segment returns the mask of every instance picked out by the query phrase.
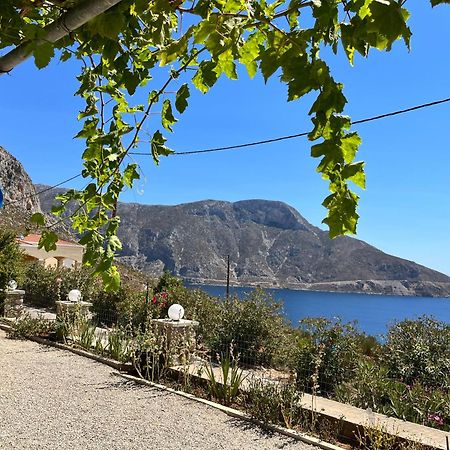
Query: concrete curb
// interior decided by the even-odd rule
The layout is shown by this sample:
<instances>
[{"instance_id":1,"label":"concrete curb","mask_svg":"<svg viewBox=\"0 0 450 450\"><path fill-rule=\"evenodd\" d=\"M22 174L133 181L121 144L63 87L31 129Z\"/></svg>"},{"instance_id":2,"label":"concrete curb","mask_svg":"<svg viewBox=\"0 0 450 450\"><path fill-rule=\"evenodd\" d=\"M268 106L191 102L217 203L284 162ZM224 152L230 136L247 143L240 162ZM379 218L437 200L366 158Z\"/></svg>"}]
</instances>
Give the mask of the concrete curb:
<instances>
[{"instance_id":1,"label":"concrete curb","mask_svg":"<svg viewBox=\"0 0 450 450\"><path fill-rule=\"evenodd\" d=\"M152 387L181 396L188 399L201 403L221 411L230 416L238 419L253 423L261 427L284 435L290 437L308 444L316 446L324 450L343 450L343 448L323 441L312 436L282 427L269 424L265 424L240 411L208 400L197 397L191 394L176 390L163 385L152 382L133 376L117 372L113 372L112 374L133 382L143 385Z\"/></svg>"},{"instance_id":2,"label":"concrete curb","mask_svg":"<svg viewBox=\"0 0 450 450\"><path fill-rule=\"evenodd\" d=\"M7 324L0 322L0 329L7 332L11 330L11 326L7 325Z\"/></svg>"}]
</instances>

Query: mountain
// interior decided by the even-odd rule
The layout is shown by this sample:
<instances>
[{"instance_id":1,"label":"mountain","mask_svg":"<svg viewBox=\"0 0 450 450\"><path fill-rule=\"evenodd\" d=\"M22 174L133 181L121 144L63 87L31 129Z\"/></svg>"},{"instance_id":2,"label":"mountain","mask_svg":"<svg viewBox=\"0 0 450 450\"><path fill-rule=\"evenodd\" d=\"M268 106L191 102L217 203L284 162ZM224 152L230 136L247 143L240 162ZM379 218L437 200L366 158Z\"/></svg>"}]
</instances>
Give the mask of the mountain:
<instances>
[{"instance_id":1,"label":"mountain","mask_svg":"<svg viewBox=\"0 0 450 450\"><path fill-rule=\"evenodd\" d=\"M40 211L40 203L31 179L20 162L5 150L4 148L0 147L0 184L4 197L4 201L5 205L0 214L0 225L15 229L26 226L32 213Z\"/></svg>"},{"instance_id":2,"label":"mountain","mask_svg":"<svg viewBox=\"0 0 450 450\"><path fill-rule=\"evenodd\" d=\"M345 291L357 291L388 294L450 296L450 277L410 261L389 255L362 241L348 237L341 237L331 240L326 232L312 225L293 208L282 202L259 200L249 200L232 203L223 201L207 200L173 206L160 206L125 203L119 204L118 213L122 219L119 235L124 247L119 259L133 267L152 274L159 274L165 269L192 282L205 283L223 283L226 279L226 258L230 254L231 268L231 282L235 284ZM43 210L48 211L54 202L54 194L62 190L54 190L41 195L40 199ZM45 186L37 186L38 190Z\"/></svg>"}]
</instances>

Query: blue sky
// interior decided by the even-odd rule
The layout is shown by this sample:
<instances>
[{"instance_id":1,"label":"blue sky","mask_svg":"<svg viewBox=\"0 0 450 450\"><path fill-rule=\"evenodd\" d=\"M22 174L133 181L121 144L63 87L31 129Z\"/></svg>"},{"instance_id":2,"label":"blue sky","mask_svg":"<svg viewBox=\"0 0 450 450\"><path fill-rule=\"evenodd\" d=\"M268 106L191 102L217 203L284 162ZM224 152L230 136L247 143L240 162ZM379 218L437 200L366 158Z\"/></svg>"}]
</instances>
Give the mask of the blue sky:
<instances>
[{"instance_id":1,"label":"blue sky","mask_svg":"<svg viewBox=\"0 0 450 450\"><path fill-rule=\"evenodd\" d=\"M356 127L364 141L358 157L366 161L367 189L360 192L360 219L357 237L387 252L450 274L450 237L448 226L450 221L448 172L450 165L449 131L450 103ZM194 156L164 158L157 168L148 157L136 157L142 168L143 178L134 189L124 193L121 200L153 204L175 204L206 199L236 200L258 198L284 201L293 206L314 225L319 226L327 211L320 205L327 192L327 185L314 170L318 162L309 156L309 143L303 138L241 150ZM75 118L82 104L73 94L77 88L77 66L71 63L54 63L40 72L28 60L9 75L0 78L2 96L0 104L0 144L20 160L35 183L54 184L81 171L82 141L72 139L80 127ZM328 59L336 79L344 83L348 104L345 112L355 120L443 98L450 97L450 67L448 43L450 39L450 6L431 8L427 2L410 1L406 4L412 13L410 24L413 32L412 49L409 53L400 41L390 53L372 52L367 61L359 57L351 68L342 55ZM168 146L179 151L228 145L306 131L312 128L307 114L312 98L286 103L286 88L274 77L266 86L259 77L250 81L243 70L239 81L220 80L206 96L191 89L190 105L169 137ZM156 115L148 126L151 133L159 125ZM82 187L82 180L77 180L68 187ZM144 144L139 151L148 151Z\"/></svg>"}]
</instances>

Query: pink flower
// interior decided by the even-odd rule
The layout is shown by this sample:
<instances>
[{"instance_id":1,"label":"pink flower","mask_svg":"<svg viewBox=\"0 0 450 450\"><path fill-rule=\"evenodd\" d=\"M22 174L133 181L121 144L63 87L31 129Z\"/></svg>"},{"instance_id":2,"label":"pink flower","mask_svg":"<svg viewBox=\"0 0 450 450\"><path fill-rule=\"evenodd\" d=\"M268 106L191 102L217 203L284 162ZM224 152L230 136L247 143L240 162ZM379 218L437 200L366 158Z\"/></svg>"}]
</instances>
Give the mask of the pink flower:
<instances>
[{"instance_id":1,"label":"pink flower","mask_svg":"<svg viewBox=\"0 0 450 450\"><path fill-rule=\"evenodd\" d=\"M435 423L435 424L440 426L444 425L444 421L442 417L437 414L432 414L428 415L428 420Z\"/></svg>"},{"instance_id":2,"label":"pink flower","mask_svg":"<svg viewBox=\"0 0 450 450\"><path fill-rule=\"evenodd\" d=\"M157 298L155 295L152 300L153 304L156 304L157 302Z\"/></svg>"}]
</instances>

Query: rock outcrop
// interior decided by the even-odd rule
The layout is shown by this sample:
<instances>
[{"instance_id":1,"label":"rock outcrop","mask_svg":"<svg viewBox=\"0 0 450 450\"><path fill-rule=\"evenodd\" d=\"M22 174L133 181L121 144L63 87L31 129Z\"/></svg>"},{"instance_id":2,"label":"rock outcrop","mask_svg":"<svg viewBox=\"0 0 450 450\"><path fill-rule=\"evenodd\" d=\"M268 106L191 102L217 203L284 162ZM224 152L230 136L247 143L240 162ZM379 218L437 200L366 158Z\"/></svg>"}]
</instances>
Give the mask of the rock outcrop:
<instances>
[{"instance_id":1,"label":"rock outcrop","mask_svg":"<svg viewBox=\"0 0 450 450\"><path fill-rule=\"evenodd\" d=\"M29 218L35 212L40 211L40 202L31 179L20 162L5 150L4 148L0 147L0 183L4 198L4 208L0 209L0 226L2 226L22 232L25 228L29 226Z\"/></svg>"},{"instance_id":2,"label":"rock outcrop","mask_svg":"<svg viewBox=\"0 0 450 450\"><path fill-rule=\"evenodd\" d=\"M3 193L6 207L10 204L19 209L32 213L40 211L40 204L39 197L35 195L36 191L31 179L20 162L5 150L4 148L0 147L0 183Z\"/></svg>"}]
</instances>

